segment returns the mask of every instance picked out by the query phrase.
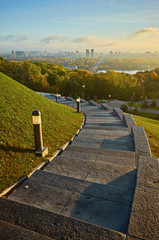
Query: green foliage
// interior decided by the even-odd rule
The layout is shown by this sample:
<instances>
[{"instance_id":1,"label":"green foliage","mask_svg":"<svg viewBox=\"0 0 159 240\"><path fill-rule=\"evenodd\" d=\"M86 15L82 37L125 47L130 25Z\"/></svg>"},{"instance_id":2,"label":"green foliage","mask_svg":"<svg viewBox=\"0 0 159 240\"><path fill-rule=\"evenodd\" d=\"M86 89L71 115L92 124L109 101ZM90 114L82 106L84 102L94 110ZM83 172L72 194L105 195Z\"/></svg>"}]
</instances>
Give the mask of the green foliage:
<instances>
[{"instance_id":1,"label":"green foliage","mask_svg":"<svg viewBox=\"0 0 159 240\"><path fill-rule=\"evenodd\" d=\"M85 96L89 95L90 99L93 99L95 95L99 99L108 99L108 95L111 95L111 99L112 98L134 102L141 100L141 96L148 96L148 98L158 98L159 94L159 77L158 72L159 72L158 68L153 71L139 72L133 75L123 73L119 73L114 71L107 71L107 73L92 74L91 72L84 70L79 69L73 70L64 68L61 64L59 58L57 62L60 65L56 65L52 63L42 62L34 62L26 61L22 62L6 61L0 58L0 70L17 81L34 90L39 91L54 93L58 92L62 94L62 95L71 96L75 98L78 96L83 97L83 92L82 85L85 84L84 94ZM83 67L89 60L93 65L92 61L96 61L100 59L93 59L84 58L74 60L71 62L77 61L81 62ZM125 60L121 59L118 59L118 63L125 63ZM109 59L113 64L117 61L113 59ZM144 102L144 103L146 107L146 102ZM134 63L138 61L134 61Z\"/></svg>"},{"instance_id":2,"label":"green foliage","mask_svg":"<svg viewBox=\"0 0 159 240\"><path fill-rule=\"evenodd\" d=\"M144 108L148 108L149 107L148 103L147 98L145 98L142 104L143 109Z\"/></svg>"},{"instance_id":3,"label":"green foliage","mask_svg":"<svg viewBox=\"0 0 159 240\"><path fill-rule=\"evenodd\" d=\"M33 134L32 111L36 109L40 110L42 115L42 125L44 145L49 148L49 154L51 154L72 137L75 132L79 127L82 121L82 113L77 114L75 109L59 104L57 104L50 100L38 94L6 76L0 72L0 124L1 122L0 132L0 192L15 182L20 178L27 174L35 167L44 160L36 155L34 151L34 139Z\"/></svg>"},{"instance_id":4,"label":"green foliage","mask_svg":"<svg viewBox=\"0 0 159 240\"><path fill-rule=\"evenodd\" d=\"M128 105L126 104L122 104L121 107L120 107L123 112L128 112L129 110Z\"/></svg>"},{"instance_id":5,"label":"green foliage","mask_svg":"<svg viewBox=\"0 0 159 240\"><path fill-rule=\"evenodd\" d=\"M150 106L156 108L157 106L157 102L154 98Z\"/></svg>"},{"instance_id":6,"label":"green foliage","mask_svg":"<svg viewBox=\"0 0 159 240\"><path fill-rule=\"evenodd\" d=\"M98 99L96 95L94 96L94 100L96 103Z\"/></svg>"},{"instance_id":7,"label":"green foliage","mask_svg":"<svg viewBox=\"0 0 159 240\"><path fill-rule=\"evenodd\" d=\"M4 58L0 57L0 61L5 62L6 60Z\"/></svg>"}]
</instances>

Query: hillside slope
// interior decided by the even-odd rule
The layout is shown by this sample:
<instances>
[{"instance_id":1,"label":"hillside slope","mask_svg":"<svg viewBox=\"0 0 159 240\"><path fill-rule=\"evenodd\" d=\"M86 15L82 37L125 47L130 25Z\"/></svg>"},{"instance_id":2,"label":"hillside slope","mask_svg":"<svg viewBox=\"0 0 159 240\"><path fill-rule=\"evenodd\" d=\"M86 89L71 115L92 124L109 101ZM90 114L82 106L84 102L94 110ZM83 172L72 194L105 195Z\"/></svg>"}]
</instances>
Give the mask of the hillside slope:
<instances>
[{"instance_id":1,"label":"hillside slope","mask_svg":"<svg viewBox=\"0 0 159 240\"><path fill-rule=\"evenodd\" d=\"M82 114L76 113L76 110L69 107L57 104L46 98L38 94L15 81L0 72L0 144L0 192L28 173L44 159L37 156L34 151L34 143L32 119L32 111L36 109L40 110L42 115L42 125L44 145L49 148L49 154L53 153L57 149L68 140L72 137L75 132L80 125L82 120Z\"/></svg>"},{"instance_id":2,"label":"hillside slope","mask_svg":"<svg viewBox=\"0 0 159 240\"><path fill-rule=\"evenodd\" d=\"M152 156L153 157L159 158L159 121L157 120L152 119L143 117L141 116L133 115L133 117L137 125L140 126L144 127L146 133L148 138L149 142L151 148Z\"/></svg>"}]
</instances>

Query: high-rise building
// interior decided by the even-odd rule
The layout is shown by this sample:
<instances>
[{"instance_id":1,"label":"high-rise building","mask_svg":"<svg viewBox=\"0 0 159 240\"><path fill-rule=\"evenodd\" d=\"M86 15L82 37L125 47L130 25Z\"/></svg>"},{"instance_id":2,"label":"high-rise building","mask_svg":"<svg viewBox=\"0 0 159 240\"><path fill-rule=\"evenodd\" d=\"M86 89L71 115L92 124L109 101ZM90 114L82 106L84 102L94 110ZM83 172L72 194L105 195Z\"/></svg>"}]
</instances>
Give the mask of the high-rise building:
<instances>
[{"instance_id":1,"label":"high-rise building","mask_svg":"<svg viewBox=\"0 0 159 240\"><path fill-rule=\"evenodd\" d=\"M93 59L94 55L94 49L91 49L91 56Z\"/></svg>"},{"instance_id":2,"label":"high-rise building","mask_svg":"<svg viewBox=\"0 0 159 240\"><path fill-rule=\"evenodd\" d=\"M15 57L25 57L26 55L25 56L25 51L15 51Z\"/></svg>"},{"instance_id":3,"label":"high-rise building","mask_svg":"<svg viewBox=\"0 0 159 240\"><path fill-rule=\"evenodd\" d=\"M12 52L12 57L15 57L16 55L16 51L14 49Z\"/></svg>"},{"instance_id":4,"label":"high-rise building","mask_svg":"<svg viewBox=\"0 0 159 240\"><path fill-rule=\"evenodd\" d=\"M89 49L86 49L86 57L89 57Z\"/></svg>"},{"instance_id":5,"label":"high-rise building","mask_svg":"<svg viewBox=\"0 0 159 240\"><path fill-rule=\"evenodd\" d=\"M39 57L40 55L40 51L30 51L30 57Z\"/></svg>"}]
</instances>

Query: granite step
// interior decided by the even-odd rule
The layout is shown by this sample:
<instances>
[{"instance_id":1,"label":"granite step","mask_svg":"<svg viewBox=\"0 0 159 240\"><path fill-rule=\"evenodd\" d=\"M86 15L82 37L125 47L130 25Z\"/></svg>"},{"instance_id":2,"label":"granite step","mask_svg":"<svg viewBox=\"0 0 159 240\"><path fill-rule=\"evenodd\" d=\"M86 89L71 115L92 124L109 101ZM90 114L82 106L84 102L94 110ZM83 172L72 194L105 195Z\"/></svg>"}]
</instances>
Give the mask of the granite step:
<instances>
[{"instance_id":1,"label":"granite step","mask_svg":"<svg viewBox=\"0 0 159 240\"><path fill-rule=\"evenodd\" d=\"M96 153L92 153L82 152L70 151L66 150L62 153L62 157L73 159L86 161L97 162L104 162L110 164L124 165L126 167L130 167L135 168L136 166L135 157L130 158L128 157L122 156L104 155Z\"/></svg>"},{"instance_id":2,"label":"granite step","mask_svg":"<svg viewBox=\"0 0 159 240\"><path fill-rule=\"evenodd\" d=\"M107 130L102 130L98 129L100 130L95 129L97 130L89 129L84 129L84 131L81 131L79 136L77 137L85 136L89 136L87 137L92 136L90 137L94 136L96 137L97 136L103 138L107 137L108 136L117 136L115 137L119 136L118 137L122 136L120 137L125 136L129 136L133 137L132 136L129 131L128 129L124 128L120 129L122 130L116 130L118 129L113 130L105 129Z\"/></svg>"},{"instance_id":3,"label":"granite step","mask_svg":"<svg viewBox=\"0 0 159 240\"><path fill-rule=\"evenodd\" d=\"M71 145L71 146L75 146L91 148L97 148L112 149L117 150L130 151L134 151L134 145L131 140L129 142L128 140L126 141L122 140L124 141L109 139L101 139L103 140L97 139L91 139L89 140L85 138L81 138L81 139L76 138L72 144Z\"/></svg>"},{"instance_id":4,"label":"granite step","mask_svg":"<svg viewBox=\"0 0 159 240\"><path fill-rule=\"evenodd\" d=\"M82 146L84 147L77 146L73 146L72 144L66 148L65 152L68 151L78 152L76 153L79 154L79 152L96 154L101 155L111 156L115 156L129 158L134 159L135 157L135 152L133 151L128 151L116 150L100 148L101 149L97 148L89 148ZM64 155L64 152L63 153Z\"/></svg>"},{"instance_id":5,"label":"granite step","mask_svg":"<svg viewBox=\"0 0 159 240\"><path fill-rule=\"evenodd\" d=\"M72 179L65 178L65 182L62 178L63 186L58 187L51 183L51 179L55 178L54 181L61 181L61 176L57 179L54 175L47 177L46 173L41 180L42 182L35 181L31 179L27 180L24 184L19 187L16 192L12 194L9 198L14 201L22 203L42 209L55 213L80 220L100 226L110 228L110 229L126 233L129 219L134 190L134 188L124 188L120 189L116 187L115 188L99 184L94 184L90 182L86 181L79 181ZM122 196L122 200L119 199L123 192L126 196ZM104 190L105 194L101 195ZM51 185L45 184L49 182ZM64 187L67 183L67 188ZM34 174L36 178L36 173L34 173ZM129 195L127 199L128 193Z\"/></svg>"},{"instance_id":6,"label":"granite step","mask_svg":"<svg viewBox=\"0 0 159 240\"><path fill-rule=\"evenodd\" d=\"M87 122L87 120L85 125L88 126L103 127L126 127L124 123L121 121L116 121L112 122L114 121L107 122L95 123L94 121L90 122Z\"/></svg>"},{"instance_id":7,"label":"granite step","mask_svg":"<svg viewBox=\"0 0 159 240\"><path fill-rule=\"evenodd\" d=\"M127 133L122 135L120 134L121 135L114 133L110 134L106 135L108 134L100 135L102 134L98 134L94 133L96 134L91 133L89 134L90 133L84 134L86 133L82 134L82 132L76 139L76 141L81 140L88 140L88 142L95 141L111 140L113 140L119 142L125 143L125 142L129 141L133 142L133 138L131 134L127 134Z\"/></svg>"},{"instance_id":8,"label":"granite step","mask_svg":"<svg viewBox=\"0 0 159 240\"><path fill-rule=\"evenodd\" d=\"M87 114L87 118L98 118L96 117L102 118L113 117L114 115L115 114L108 112L110 111L106 111L96 114L89 113Z\"/></svg>"},{"instance_id":9,"label":"granite step","mask_svg":"<svg viewBox=\"0 0 159 240\"><path fill-rule=\"evenodd\" d=\"M2 221L0 221L0 239L3 240L35 240L49 240L53 239L37 233L29 230L12 224Z\"/></svg>"},{"instance_id":10,"label":"granite step","mask_svg":"<svg viewBox=\"0 0 159 240\"><path fill-rule=\"evenodd\" d=\"M85 124L84 129L100 130L126 130L127 132L128 128L123 125L117 126L119 125L114 126L113 124L111 125L99 126L91 124L89 125Z\"/></svg>"},{"instance_id":11,"label":"granite step","mask_svg":"<svg viewBox=\"0 0 159 240\"><path fill-rule=\"evenodd\" d=\"M120 117L114 116L105 116L97 114L95 117L95 114L92 118L92 116L87 116L87 121L94 121L95 122L97 121L101 121L112 122L110 121L115 122L118 121L116 122L122 121L118 118Z\"/></svg>"},{"instance_id":12,"label":"granite step","mask_svg":"<svg viewBox=\"0 0 159 240\"><path fill-rule=\"evenodd\" d=\"M0 198L0 219L5 222L16 225L19 227L22 227L40 234L51 238L60 240L64 239L72 239L76 240L83 239L89 239L94 240L99 239L103 239L126 240L126 235L122 233L109 229L92 224L87 223L83 221L75 219L51 212L38 208L6 199Z\"/></svg>"},{"instance_id":13,"label":"granite step","mask_svg":"<svg viewBox=\"0 0 159 240\"><path fill-rule=\"evenodd\" d=\"M111 134L109 130L108 133L102 133L102 131L99 135L99 133L86 132L88 133L84 132L82 134L82 131L76 140L81 139L102 139L100 140L109 139L113 139L119 141L127 141L131 140L133 143L133 138L131 134L126 134L128 133L124 134L124 133L117 134L118 131L115 132L117 133L113 133Z\"/></svg>"},{"instance_id":14,"label":"granite step","mask_svg":"<svg viewBox=\"0 0 159 240\"><path fill-rule=\"evenodd\" d=\"M45 168L44 171L48 171L56 174L60 174L64 176L72 177L77 179L86 180L93 182L96 182L102 184L109 184L113 181L119 186L121 181L121 187L124 187L128 185L134 185L135 184L136 172L135 168L133 167L126 168L125 166L114 164L110 164L102 162L95 162L78 160L62 157L58 157ZM127 181L124 181L126 177Z\"/></svg>"},{"instance_id":15,"label":"granite step","mask_svg":"<svg viewBox=\"0 0 159 240\"><path fill-rule=\"evenodd\" d=\"M134 165L128 165L115 163L110 162L110 163L102 161L96 161L88 159L80 159L72 158L61 155L62 156L57 156L46 168L46 170L53 167L52 166L55 168L59 166L56 165L58 165L62 166L62 164L67 166L71 168L73 166L77 168L82 169L91 170L89 169L102 170L108 172L120 174L122 175L133 170L134 170Z\"/></svg>"},{"instance_id":16,"label":"granite step","mask_svg":"<svg viewBox=\"0 0 159 240\"><path fill-rule=\"evenodd\" d=\"M134 186L125 186L125 187L118 185L108 184L104 184L94 183L90 181L81 180L49 172L45 171L37 170L31 177L31 178L18 188L13 194L9 196L9 199L38 207L55 212L60 213L64 208L73 193L79 193L82 195L84 194L93 197L103 199L114 202L126 205L131 206L134 192Z\"/></svg>"}]
</instances>

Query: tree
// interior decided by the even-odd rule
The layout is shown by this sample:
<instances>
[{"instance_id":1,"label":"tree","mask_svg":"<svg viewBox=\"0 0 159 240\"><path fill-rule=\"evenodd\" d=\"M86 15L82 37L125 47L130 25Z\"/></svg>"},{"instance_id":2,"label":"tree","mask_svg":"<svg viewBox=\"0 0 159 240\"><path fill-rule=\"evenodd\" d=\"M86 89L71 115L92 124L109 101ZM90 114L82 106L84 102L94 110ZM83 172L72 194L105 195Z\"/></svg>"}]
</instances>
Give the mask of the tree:
<instances>
[{"instance_id":1,"label":"tree","mask_svg":"<svg viewBox=\"0 0 159 240\"><path fill-rule=\"evenodd\" d=\"M154 98L150 106L155 108L156 106L157 108L157 102Z\"/></svg>"}]
</instances>

